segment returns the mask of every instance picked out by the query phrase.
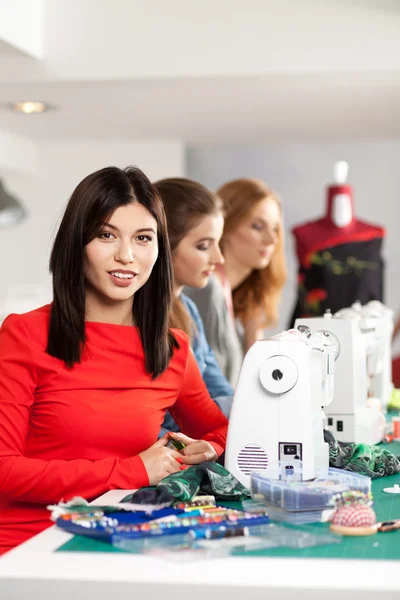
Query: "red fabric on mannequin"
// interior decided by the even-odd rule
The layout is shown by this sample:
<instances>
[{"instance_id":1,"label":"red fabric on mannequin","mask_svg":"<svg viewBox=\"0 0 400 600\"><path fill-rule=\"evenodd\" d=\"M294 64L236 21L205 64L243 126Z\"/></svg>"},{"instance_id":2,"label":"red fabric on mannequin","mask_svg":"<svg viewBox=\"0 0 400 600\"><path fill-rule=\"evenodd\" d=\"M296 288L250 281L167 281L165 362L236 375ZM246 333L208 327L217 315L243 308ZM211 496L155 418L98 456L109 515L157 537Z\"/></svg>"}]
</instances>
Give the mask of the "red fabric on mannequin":
<instances>
[{"instance_id":1,"label":"red fabric on mannequin","mask_svg":"<svg viewBox=\"0 0 400 600\"><path fill-rule=\"evenodd\" d=\"M392 363L392 378L393 384L395 388L400 388L400 356L398 356L393 358Z\"/></svg>"},{"instance_id":2,"label":"red fabric on mannequin","mask_svg":"<svg viewBox=\"0 0 400 600\"><path fill-rule=\"evenodd\" d=\"M352 190L350 186L346 185L333 185L328 187L327 192L327 204L326 215L319 219L295 226L292 230L296 243L296 250L300 265L308 267L308 258L312 253L346 243L366 241L377 238L383 238L385 235L385 229L354 218L354 212ZM353 218L349 224L343 227L337 226L334 222L332 216L335 197L340 194L346 194L350 199Z\"/></svg>"}]
</instances>

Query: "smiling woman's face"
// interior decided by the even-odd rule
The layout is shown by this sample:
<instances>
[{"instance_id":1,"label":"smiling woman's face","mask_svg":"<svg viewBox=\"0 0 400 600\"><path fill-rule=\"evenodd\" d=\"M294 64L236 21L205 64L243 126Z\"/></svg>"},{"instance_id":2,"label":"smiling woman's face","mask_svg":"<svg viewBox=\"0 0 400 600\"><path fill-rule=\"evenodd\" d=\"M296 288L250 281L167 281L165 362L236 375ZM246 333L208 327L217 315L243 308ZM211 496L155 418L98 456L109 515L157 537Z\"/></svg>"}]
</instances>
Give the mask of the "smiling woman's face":
<instances>
[{"instance_id":1,"label":"smiling woman's face","mask_svg":"<svg viewBox=\"0 0 400 600\"><path fill-rule=\"evenodd\" d=\"M149 278L158 255L157 228L156 220L144 206L136 202L117 208L104 225L98 235L84 247L84 262L83 269L87 291L107 306L112 302L128 302L132 303L135 292L143 286Z\"/></svg>"}]
</instances>

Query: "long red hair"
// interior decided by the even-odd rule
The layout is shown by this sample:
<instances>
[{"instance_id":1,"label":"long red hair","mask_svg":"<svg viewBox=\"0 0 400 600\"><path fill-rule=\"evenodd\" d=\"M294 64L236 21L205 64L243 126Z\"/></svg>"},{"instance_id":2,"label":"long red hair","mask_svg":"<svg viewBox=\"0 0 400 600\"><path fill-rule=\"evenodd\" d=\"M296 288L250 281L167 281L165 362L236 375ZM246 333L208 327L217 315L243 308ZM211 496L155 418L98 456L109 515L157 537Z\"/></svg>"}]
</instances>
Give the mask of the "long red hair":
<instances>
[{"instance_id":1,"label":"long red hair","mask_svg":"<svg viewBox=\"0 0 400 600\"><path fill-rule=\"evenodd\" d=\"M263 327L275 324L278 320L278 306L281 294L287 275L286 262L284 252L284 236L282 219L277 230L278 241L273 255L269 264L265 269L253 270L250 274L233 292L233 303L234 313L243 323L255 317L260 318ZM224 232L221 241L221 248L224 249L224 238L233 232L237 227L248 215L251 209L260 201L270 198L276 202L282 212L281 202L279 198L263 181L256 179L241 178L227 183L217 190L218 197L222 199L225 218Z\"/></svg>"}]
</instances>

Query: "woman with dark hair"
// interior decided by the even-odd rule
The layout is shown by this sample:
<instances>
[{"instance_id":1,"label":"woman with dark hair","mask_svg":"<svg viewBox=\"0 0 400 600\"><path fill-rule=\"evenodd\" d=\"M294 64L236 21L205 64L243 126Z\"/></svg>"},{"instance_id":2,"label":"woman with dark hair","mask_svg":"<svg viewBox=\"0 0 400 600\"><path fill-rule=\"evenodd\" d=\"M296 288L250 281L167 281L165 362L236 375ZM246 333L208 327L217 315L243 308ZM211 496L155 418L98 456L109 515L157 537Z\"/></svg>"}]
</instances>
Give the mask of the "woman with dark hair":
<instances>
[{"instance_id":1,"label":"woman with dark hair","mask_svg":"<svg viewBox=\"0 0 400 600\"><path fill-rule=\"evenodd\" d=\"M208 394L185 334L168 326L172 294L171 258L162 203L155 188L139 169L108 167L86 177L72 194L55 240L50 260L54 297L52 304L22 315L10 315L3 323L0 334L0 552L4 552L51 525L45 506L77 495L92 499L111 489L130 489L158 483L161 479L186 465L217 459L224 449L227 430L227 420ZM177 434L187 445L181 454L168 447L169 436L156 440L167 408L185 434Z\"/></svg>"},{"instance_id":2,"label":"woman with dark hair","mask_svg":"<svg viewBox=\"0 0 400 600\"><path fill-rule=\"evenodd\" d=\"M182 293L184 285L199 288L206 286L215 268L224 262L219 246L224 223L221 200L202 185L192 180L181 178L170 178L158 181L155 185L162 199L167 219L168 234L172 253L173 273L173 300L170 321L170 326L183 330L189 337L196 360L210 395L216 402L228 418L232 402L233 389L223 374L207 341L202 321L195 303ZM168 430L177 430L177 426L168 413L163 426Z\"/></svg>"},{"instance_id":3,"label":"woman with dark hair","mask_svg":"<svg viewBox=\"0 0 400 600\"><path fill-rule=\"evenodd\" d=\"M282 209L278 196L262 181L255 179L237 179L226 184L217 190L217 195L222 198L225 220L221 246L225 261L224 266L219 268L206 287L201 289L188 288L184 290L196 304L203 320L207 338L225 375L233 385L236 385L244 353L256 341L262 337L265 328L276 323L278 302L286 279L286 266L283 247ZM239 323L241 331L239 336L236 327Z\"/></svg>"}]
</instances>

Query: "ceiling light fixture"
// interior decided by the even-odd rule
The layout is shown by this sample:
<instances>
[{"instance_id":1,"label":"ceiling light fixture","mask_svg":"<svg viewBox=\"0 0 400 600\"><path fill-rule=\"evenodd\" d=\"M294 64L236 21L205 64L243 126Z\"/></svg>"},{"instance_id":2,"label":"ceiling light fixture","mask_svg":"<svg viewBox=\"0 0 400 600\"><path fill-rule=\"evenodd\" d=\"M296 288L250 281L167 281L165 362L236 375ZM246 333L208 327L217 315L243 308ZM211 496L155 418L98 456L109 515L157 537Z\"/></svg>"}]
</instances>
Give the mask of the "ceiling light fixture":
<instances>
[{"instance_id":1,"label":"ceiling light fixture","mask_svg":"<svg viewBox=\"0 0 400 600\"><path fill-rule=\"evenodd\" d=\"M48 111L50 107L43 102L37 101L26 101L22 102L18 102L11 104L11 109L16 112L20 112L26 114L39 114Z\"/></svg>"}]
</instances>

